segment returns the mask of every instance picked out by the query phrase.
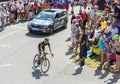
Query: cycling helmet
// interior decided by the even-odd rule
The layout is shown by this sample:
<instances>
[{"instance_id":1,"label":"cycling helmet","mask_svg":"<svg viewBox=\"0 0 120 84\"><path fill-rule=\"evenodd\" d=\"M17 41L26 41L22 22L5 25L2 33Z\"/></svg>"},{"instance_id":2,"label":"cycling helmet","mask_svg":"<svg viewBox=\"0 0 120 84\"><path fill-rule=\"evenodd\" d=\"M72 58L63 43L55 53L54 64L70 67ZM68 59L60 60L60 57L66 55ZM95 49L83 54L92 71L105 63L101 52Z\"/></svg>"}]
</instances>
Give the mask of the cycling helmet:
<instances>
[{"instance_id":1,"label":"cycling helmet","mask_svg":"<svg viewBox=\"0 0 120 84\"><path fill-rule=\"evenodd\" d=\"M116 34L111 38L114 40L118 40L119 39L119 35L117 34Z\"/></svg>"},{"instance_id":2,"label":"cycling helmet","mask_svg":"<svg viewBox=\"0 0 120 84\"><path fill-rule=\"evenodd\" d=\"M47 37L44 38L45 41L49 41L49 38Z\"/></svg>"}]
</instances>

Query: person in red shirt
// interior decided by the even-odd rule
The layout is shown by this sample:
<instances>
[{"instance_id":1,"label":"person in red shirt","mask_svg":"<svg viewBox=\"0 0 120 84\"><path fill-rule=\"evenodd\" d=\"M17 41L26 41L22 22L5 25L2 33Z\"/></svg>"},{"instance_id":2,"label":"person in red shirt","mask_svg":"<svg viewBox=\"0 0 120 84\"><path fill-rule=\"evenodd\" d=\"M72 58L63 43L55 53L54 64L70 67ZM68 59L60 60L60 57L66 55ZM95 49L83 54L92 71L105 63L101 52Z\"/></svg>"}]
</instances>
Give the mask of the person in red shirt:
<instances>
[{"instance_id":1,"label":"person in red shirt","mask_svg":"<svg viewBox=\"0 0 120 84\"><path fill-rule=\"evenodd\" d=\"M63 2L62 6L63 4L63 9L66 9L66 4L64 0Z\"/></svg>"},{"instance_id":2,"label":"person in red shirt","mask_svg":"<svg viewBox=\"0 0 120 84\"><path fill-rule=\"evenodd\" d=\"M82 19L81 15L79 15L80 19L80 24L83 25L83 17Z\"/></svg>"},{"instance_id":3,"label":"person in red shirt","mask_svg":"<svg viewBox=\"0 0 120 84\"><path fill-rule=\"evenodd\" d=\"M72 0L71 3L72 10L73 10L74 4L74 0Z\"/></svg>"},{"instance_id":4,"label":"person in red shirt","mask_svg":"<svg viewBox=\"0 0 120 84\"><path fill-rule=\"evenodd\" d=\"M49 5L46 1L44 4L44 8L47 9L49 8Z\"/></svg>"},{"instance_id":5,"label":"person in red shirt","mask_svg":"<svg viewBox=\"0 0 120 84\"><path fill-rule=\"evenodd\" d=\"M21 17L22 15L21 19L24 21L27 20L28 14L27 15L27 10L25 8L21 11Z\"/></svg>"},{"instance_id":6,"label":"person in red shirt","mask_svg":"<svg viewBox=\"0 0 120 84\"><path fill-rule=\"evenodd\" d=\"M57 1L57 6L56 4L57 8L60 8L60 3L61 2Z\"/></svg>"},{"instance_id":7,"label":"person in red shirt","mask_svg":"<svg viewBox=\"0 0 120 84\"><path fill-rule=\"evenodd\" d=\"M83 0L84 9L86 9L87 8L88 0Z\"/></svg>"}]
</instances>

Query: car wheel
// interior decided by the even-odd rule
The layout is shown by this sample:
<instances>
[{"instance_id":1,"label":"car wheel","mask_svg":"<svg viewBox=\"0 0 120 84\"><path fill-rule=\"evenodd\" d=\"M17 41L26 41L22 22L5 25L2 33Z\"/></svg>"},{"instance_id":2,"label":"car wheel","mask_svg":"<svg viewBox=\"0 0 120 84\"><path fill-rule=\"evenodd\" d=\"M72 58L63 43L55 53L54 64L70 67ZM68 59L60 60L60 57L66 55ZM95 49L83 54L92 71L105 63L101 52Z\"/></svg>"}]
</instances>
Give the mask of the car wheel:
<instances>
[{"instance_id":1,"label":"car wheel","mask_svg":"<svg viewBox=\"0 0 120 84\"><path fill-rule=\"evenodd\" d=\"M54 32L53 27L50 27L49 34L48 32L49 35L53 34L53 30Z\"/></svg>"},{"instance_id":2,"label":"car wheel","mask_svg":"<svg viewBox=\"0 0 120 84\"><path fill-rule=\"evenodd\" d=\"M67 28L67 21L65 21L64 24L63 28Z\"/></svg>"}]
</instances>

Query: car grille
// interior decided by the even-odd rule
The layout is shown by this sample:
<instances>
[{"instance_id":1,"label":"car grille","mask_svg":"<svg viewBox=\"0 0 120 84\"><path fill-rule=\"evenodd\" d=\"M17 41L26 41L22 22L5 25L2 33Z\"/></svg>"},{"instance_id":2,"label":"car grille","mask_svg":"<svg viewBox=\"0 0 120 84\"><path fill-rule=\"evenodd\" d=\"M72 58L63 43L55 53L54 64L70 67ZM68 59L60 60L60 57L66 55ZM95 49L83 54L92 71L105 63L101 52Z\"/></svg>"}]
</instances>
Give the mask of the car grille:
<instances>
[{"instance_id":1,"label":"car grille","mask_svg":"<svg viewBox=\"0 0 120 84\"><path fill-rule=\"evenodd\" d=\"M32 24L31 26L35 28L43 28L43 26L41 25L36 25Z\"/></svg>"}]
</instances>

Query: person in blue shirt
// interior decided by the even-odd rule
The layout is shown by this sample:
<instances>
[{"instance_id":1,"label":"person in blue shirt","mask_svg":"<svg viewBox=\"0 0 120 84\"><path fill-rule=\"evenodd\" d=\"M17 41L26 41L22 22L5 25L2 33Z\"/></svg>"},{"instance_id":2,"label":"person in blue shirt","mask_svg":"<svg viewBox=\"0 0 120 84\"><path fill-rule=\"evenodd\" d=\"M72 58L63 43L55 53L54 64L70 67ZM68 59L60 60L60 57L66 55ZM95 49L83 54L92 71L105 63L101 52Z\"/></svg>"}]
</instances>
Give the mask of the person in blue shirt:
<instances>
[{"instance_id":1,"label":"person in blue shirt","mask_svg":"<svg viewBox=\"0 0 120 84\"><path fill-rule=\"evenodd\" d=\"M99 31L101 32L98 32L102 34L100 35L98 44L99 46L101 59L100 65L101 67L104 63L105 59L105 57L104 57L106 53L106 49L105 42L106 38L103 30Z\"/></svg>"}]
</instances>

